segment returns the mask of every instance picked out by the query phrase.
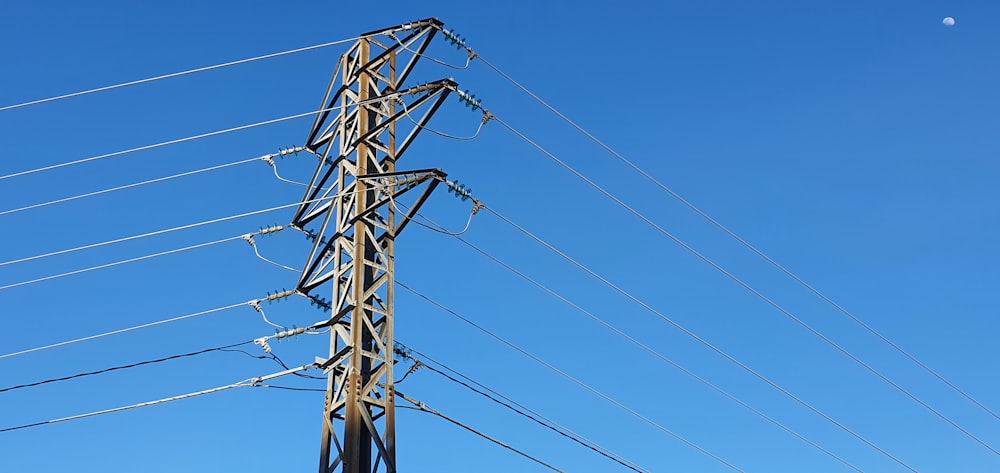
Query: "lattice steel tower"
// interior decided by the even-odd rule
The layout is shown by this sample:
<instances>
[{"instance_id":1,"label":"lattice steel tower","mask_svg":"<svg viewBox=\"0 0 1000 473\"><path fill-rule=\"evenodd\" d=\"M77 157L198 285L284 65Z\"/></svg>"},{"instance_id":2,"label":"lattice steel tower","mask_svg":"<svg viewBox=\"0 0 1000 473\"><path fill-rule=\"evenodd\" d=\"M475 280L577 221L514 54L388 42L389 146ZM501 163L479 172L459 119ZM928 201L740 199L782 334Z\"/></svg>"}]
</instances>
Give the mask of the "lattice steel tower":
<instances>
[{"instance_id":1,"label":"lattice steel tower","mask_svg":"<svg viewBox=\"0 0 1000 473\"><path fill-rule=\"evenodd\" d=\"M323 363L328 375L319 472L331 473L341 467L344 473L396 472L395 443L395 394L393 384L394 240L445 176L440 170L397 171L396 164L456 84L449 79L402 88L417 62L443 23L430 19L368 33L340 58L305 146L321 160L292 223L313 236L314 245L299 280L297 290L319 300L321 288L332 286L329 358ZM401 196L420 187L424 191L405 208L397 206Z\"/></svg>"}]
</instances>

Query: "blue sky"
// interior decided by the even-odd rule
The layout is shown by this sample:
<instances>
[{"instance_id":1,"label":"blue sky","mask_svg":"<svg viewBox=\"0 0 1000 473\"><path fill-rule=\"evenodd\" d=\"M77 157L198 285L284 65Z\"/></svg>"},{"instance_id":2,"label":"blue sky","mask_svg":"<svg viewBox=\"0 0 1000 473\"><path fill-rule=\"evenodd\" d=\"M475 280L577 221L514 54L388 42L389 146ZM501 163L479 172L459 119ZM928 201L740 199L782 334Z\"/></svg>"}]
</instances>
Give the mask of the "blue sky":
<instances>
[{"instance_id":1,"label":"blue sky","mask_svg":"<svg viewBox=\"0 0 1000 473\"><path fill-rule=\"evenodd\" d=\"M467 38L469 46L625 156L989 407L998 411L996 292L1000 277L998 192L1000 7L983 2L616 2L611 6L511 1L488 6L464 2L402 2L365 10L335 2L22 3L0 6L0 106L356 36L368 30L436 16ZM495 121L470 141L423 134L399 167L440 168L472 188L477 198L914 468L923 471L993 471L1000 457L914 402L575 177ZM836 472L852 470L640 349L450 237L411 225L398 241L398 279L747 472ZM50 471L72 462L75 471L307 471L317 465L322 411L321 393L243 388L153 407L0 434L0 455L10 471ZM1 175L315 110L344 45L19 109L0 111ZM466 69L455 70L424 62L413 76L416 83L452 76L494 114L985 442L1000 448L1000 423L611 156L477 60ZM238 241L0 291L0 318L7 328L0 355L255 299L295 284L296 275L259 260L246 243ZM732 471L412 294L398 290L397 339L559 422L650 471ZM907 471L903 467L806 409L484 211L463 237L864 471ZM262 161L186 178L1 216L0 262L297 202L302 188L279 181ZM271 362L228 351L0 393L0 429L212 388L281 369ZM306 118L0 181L0 211L259 156L303 143L310 124ZM241 308L75 345L0 359L0 388L251 340L274 332L250 307ZM566 471L614 471L619 466L427 370L417 370L397 389ZM399 410L399 462L407 471L547 471L536 465L426 413ZM0 268L0 286L238 235L290 220L290 209ZM256 239L262 255L287 265L301 267L310 250L301 235L286 232ZM474 134L481 118L452 97L435 117L432 128L460 137ZM424 209L427 216L453 230L464 226L472 206L440 191ZM290 366L325 355L326 338L304 336L272 346ZM302 327L325 316L298 300L263 306L272 321ZM278 161L283 177L306 180L315 163L303 154ZM429 55L460 66L466 57L439 37ZM322 388L323 382L291 378L276 385Z\"/></svg>"}]
</instances>

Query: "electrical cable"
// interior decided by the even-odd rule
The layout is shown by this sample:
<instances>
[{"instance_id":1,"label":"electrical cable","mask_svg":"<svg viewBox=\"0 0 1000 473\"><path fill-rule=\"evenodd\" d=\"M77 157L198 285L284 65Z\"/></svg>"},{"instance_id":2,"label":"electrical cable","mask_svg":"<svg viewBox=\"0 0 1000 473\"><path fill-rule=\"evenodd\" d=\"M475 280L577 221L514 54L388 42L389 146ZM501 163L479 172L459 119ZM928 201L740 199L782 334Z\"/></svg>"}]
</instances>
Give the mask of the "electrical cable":
<instances>
[{"instance_id":1,"label":"electrical cable","mask_svg":"<svg viewBox=\"0 0 1000 473\"><path fill-rule=\"evenodd\" d=\"M627 406L621 402L600 391L511 342L476 323L470 319L402 283L397 279L394 283L464 322L540 364L607 401L624 410L630 414L702 453L736 471L744 471L698 445Z\"/></svg>"},{"instance_id":2,"label":"electrical cable","mask_svg":"<svg viewBox=\"0 0 1000 473\"><path fill-rule=\"evenodd\" d=\"M571 440L615 462L628 469L642 473L648 473L648 470L643 469L632 462L566 427L503 395L414 349L410 348L396 340L395 344L403 349L402 356L415 362L414 367L421 367L426 368L478 394ZM427 364L424 360L429 360L467 381L463 381ZM422 359L413 358L408 352L417 353Z\"/></svg>"},{"instance_id":3,"label":"electrical cable","mask_svg":"<svg viewBox=\"0 0 1000 473\"><path fill-rule=\"evenodd\" d=\"M123 155L206 138L296 119L314 115L334 110L341 110L346 108L365 105L396 97L408 91L398 91L368 100L358 102L345 105L340 105L253 123L161 142L75 160L12 173L0 176L0 181L37 173L95 161Z\"/></svg>"},{"instance_id":4,"label":"electrical cable","mask_svg":"<svg viewBox=\"0 0 1000 473\"><path fill-rule=\"evenodd\" d=\"M115 187L54 200L25 206L0 212L0 216L11 214L19 212L67 202L117 191L170 180L180 178L248 163L262 159L263 158L254 158L234 162L173 175Z\"/></svg>"},{"instance_id":5,"label":"electrical cable","mask_svg":"<svg viewBox=\"0 0 1000 473\"><path fill-rule=\"evenodd\" d=\"M911 392L828 337L747 283L654 222L643 214L609 192L511 126L499 118L494 117L499 123L595 189L628 211L689 252L727 277L764 302L780 312L792 321L799 325L892 387L959 431L995 454L1000 455L999 451L943 413L934 408ZM489 210L502 219L507 220L491 209ZM507 222L517 227L513 222Z\"/></svg>"},{"instance_id":6,"label":"electrical cable","mask_svg":"<svg viewBox=\"0 0 1000 473\"><path fill-rule=\"evenodd\" d=\"M323 199L315 199L309 201L299 202L242 213L169 228L101 242L76 247L3 262L0 262L0 267L10 265L81 251L124 242L160 235L177 231L190 229L213 224L266 213L298 206L304 203L316 202ZM235 239L244 238L241 235Z\"/></svg>"},{"instance_id":7,"label":"electrical cable","mask_svg":"<svg viewBox=\"0 0 1000 473\"><path fill-rule=\"evenodd\" d=\"M294 391L315 392L327 392L327 389L294 387L273 385L258 385L254 387L261 388L268 388L286 390Z\"/></svg>"},{"instance_id":8,"label":"electrical cable","mask_svg":"<svg viewBox=\"0 0 1000 473\"><path fill-rule=\"evenodd\" d=\"M292 180L285 178L280 175L276 164L273 160L269 160L268 163L272 169L274 175L279 181L303 187L310 187L310 185L306 183Z\"/></svg>"},{"instance_id":9,"label":"electrical cable","mask_svg":"<svg viewBox=\"0 0 1000 473\"><path fill-rule=\"evenodd\" d=\"M683 205L703 218L730 237L789 277L895 350L916 365L998 420L1000 420L1000 415L995 412L939 373L874 328L830 297L778 262L672 189L588 131L494 65L477 54L478 58L490 68L584 135L593 142Z\"/></svg>"},{"instance_id":10,"label":"electrical cable","mask_svg":"<svg viewBox=\"0 0 1000 473\"><path fill-rule=\"evenodd\" d=\"M151 327L179 321L228 310L249 305L252 301L248 301L197 312L139 325L75 339L60 342L47 345L0 355L0 359L12 357L40 351L97 339Z\"/></svg>"},{"instance_id":11,"label":"electrical cable","mask_svg":"<svg viewBox=\"0 0 1000 473\"><path fill-rule=\"evenodd\" d=\"M277 329L281 330L285 330L287 327L280 325L274 323L269 320L259 302L251 302L250 305L260 314L263 321L267 324Z\"/></svg>"},{"instance_id":12,"label":"electrical cable","mask_svg":"<svg viewBox=\"0 0 1000 473\"><path fill-rule=\"evenodd\" d=\"M541 460L484 433L454 419L438 411L431 408L424 403L413 399L407 396L403 392L396 391L396 395L413 404L416 407L402 406L398 407L417 410L435 415L451 423L477 435L498 445L550 469L554 471L562 473L563 471Z\"/></svg>"},{"instance_id":13,"label":"electrical cable","mask_svg":"<svg viewBox=\"0 0 1000 473\"><path fill-rule=\"evenodd\" d=\"M179 248L142 256L94 266L43 277L0 286L0 291L32 284L85 273L97 270L104 269L121 265L150 259L196 249L202 248L240 239L244 236L235 236Z\"/></svg>"},{"instance_id":14,"label":"electrical cable","mask_svg":"<svg viewBox=\"0 0 1000 473\"><path fill-rule=\"evenodd\" d=\"M253 249L256 256L263 261L280 268L287 270L291 272L300 272L300 270L278 263L267 258L261 255L255 242L252 236L246 236L245 234L244 238L250 245Z\"/></svg>"},{"instance_id":15,"label":"electrical cable","mask_svg":"<svg viewBox=\"0 0 1000 473\"><path fill-rule=\"evenodd\" d=\"M485 206L485 208L502 220L571 263L600 281L691 338L715 352L785 395L853 436L875 450L915 473L917 470L851 429L805 401L770 379L742 362L727 352L716 346L623 289L527 230L498 213L495 209Z\"/></svg>"},{"instance_id":16,"label":"electrical cable","mask_svg":"<svg viewBox=\"0 0 1000 473\"><path fill-rule=\"evenodd\" d=\"M276 354L268 352L272 360L276 362L280 366L285 369L289 369L288 365L279 357ZM308 379L322 380L326 380L328 378L298 373L292 373L296 376Z\"/></svg>"},{"instance_id":17,"label":"electrical cable","mask_svg":"<svg viewBox=\"0 0 1000 473\"><path fill-rule=\"evenodd\" d=\"M862 471L856 466L789 427L783 423L773 418L715 384L688 369L629 334L546 286L479 247L460 237L455 238L462 243L504 268L598 323L646 352L663 361L743 407L765 420L843 464L858 472ZM432 220L427 219L436 225Z\"/></svg>"},{"instance_id":18,"label":"electrical cable","mask_svg":"<svg viewBox=\"0 0 1000 473\"><path fill-rule=\"evenodd\" d=\"M0 180L4 180L27 175L61 168L128 154L167 146L196 140L268 125L305 117L342 107L340 106L282 117L229 128L151 144L76 160L8 174L0 176Z\"/></svg>"},{"instance_id":19,"label":"electrical cable","mask_svg":"<svg viewBox=\"0 0 1000 473\"><path fill-rule=\"evenodd\" d=\"M0 393L57 382L65 381L90 376L147 365L160 363L177 359L189 357L216 351L222 351L239 346L254 343L253 339L244 342L217 347L150 360L143 361L129 364L116 366L104 369L56 378L48 379L41 381L2 388L0 388Z\"/></svg>"},{"instance_id":20,"label":"electrical cable","mask_svg":"<svg viewBox=\"0 0 1000 473\"><path fill-rule=\"evenodd\" d=\"M342 44L361 39L362 37L345 39L329 42L248 58L177 72L106 86L40 99L27 102L0 107L0 112L54 101L132 86L212 70L263 60L332 46Z\"/></svg>"},{"instance_id":21,"label":"electrical cable","mask_svg":"<svg viewBox=\"0 0 1000 473\"><path fill-rule=\"evenodd\" d=\"M475 56L471 53L470 53L464 66L457 66L446 62L442 60L414 50L410 48L400 41L394 34L391 33L387 35L394 40L403 49L419 57L429 60L435 63L455 70L462 70L467 69L470 65L472 60Z\"/></svg>"},{"instance_id":22,"label":"electrical cable","mask_svg":"<svg viewBox=\"0 0 1000 473\"><path fill-rule=\"evenodd\" d=\"M195 397L241 387L252 387L272 379L310 369L315 368L316 364L308 364L303 366L264 376L248 379L231 384L201 391L135 404L92 412L33 423L4 428L0 429L0 433L81 419L128 410L146 407Z\"/></svg>"},{"instance_id":23,"label":"electrical cable","mask_svg":"<svg viewBox=\"0 0 1000 473\"><path fill-rule=\"evenodd\" d=\"M426 126L422 125L409 114L408 108L403 100L397 99L397 103L401 105L403 109L403 114L417 127L421 129L446 138L462 141L470 141L476 139L479 135L488 121L488 119L485 115L476 131L472 136L461 137L442 132Z\"/></svg>"},{"instance_id":24,"label":"electrical cable","mask_svg":"<svg viewBox=\"0 0 1000 473\"><path fill-rule=\"evenodd\" d=\"M466 233L470 229L473 218L476 215L477 211L472 211L464 228L458 232L451 232L436 224L432 225L426 224L415 219L411 220L414 223L435 232L454 237L458 237ZM418 214L422 218L426 219L426 217Z\"/></svg>"}]
</instances>

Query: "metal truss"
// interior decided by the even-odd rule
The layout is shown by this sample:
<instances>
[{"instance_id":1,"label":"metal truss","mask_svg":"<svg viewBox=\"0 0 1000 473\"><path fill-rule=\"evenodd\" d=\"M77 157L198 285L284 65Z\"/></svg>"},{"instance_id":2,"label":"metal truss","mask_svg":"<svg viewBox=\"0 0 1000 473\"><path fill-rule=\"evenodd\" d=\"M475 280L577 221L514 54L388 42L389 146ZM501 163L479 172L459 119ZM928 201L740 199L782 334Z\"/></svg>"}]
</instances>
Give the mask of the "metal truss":
<instances>
[{"instance_id":1,"label":"metal truss","mask_svg":"<svg viewBox=\"0 0 1000 473\"><path fill-rule=\"evenodd\" d=\"M328 374L319 473L331 473L341 467L344 473L396 472L393 368L395 239L446 175L439 170L396 171L396 164L451 91L458 89L452 80L442 80L407 88L401 88L442 24L434 18L366 34L340 60L304 147L321 159L292 223L313 236L314 245L299 280L297 290L318 299L320 288L332 284L329 357L322 365ZM418 195L405 213L396 212L396 200L413 192Z\"/></svg>"}]
</instances>

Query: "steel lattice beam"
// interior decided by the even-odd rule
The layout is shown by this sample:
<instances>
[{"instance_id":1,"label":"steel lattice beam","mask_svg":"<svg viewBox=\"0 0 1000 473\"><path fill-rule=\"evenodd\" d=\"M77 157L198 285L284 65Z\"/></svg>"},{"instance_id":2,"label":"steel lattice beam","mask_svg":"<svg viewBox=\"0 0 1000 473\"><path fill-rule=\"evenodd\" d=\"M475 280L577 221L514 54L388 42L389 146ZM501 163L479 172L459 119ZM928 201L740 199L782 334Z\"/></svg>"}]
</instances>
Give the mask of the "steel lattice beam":
<instances>
[{"instance_id":1,"label":"steel lattice beam","mask_svg":"<svg viewBox=\"0 0 1000 473\"><path fill-rule=\"evenodd\" d=\"M341 57L307 140L306 148L321 159L292 223L313 235L314 245L299 280L297 291L314 296L323 287L332 286L329 357L323 365L329 375L321 446L320 473L331 473L341 467L344 473L396 472L393 369L394 267L395 238L445 175L440 170L396 171L396 163L457 84L447 79L405 89L402 85L442 24L434 18L368 34ZM397 215L395 200L419 188L423 189L407 212ZM408 125L409 130L401 140L396 134Z\"/></svg>"}]
</instances>

